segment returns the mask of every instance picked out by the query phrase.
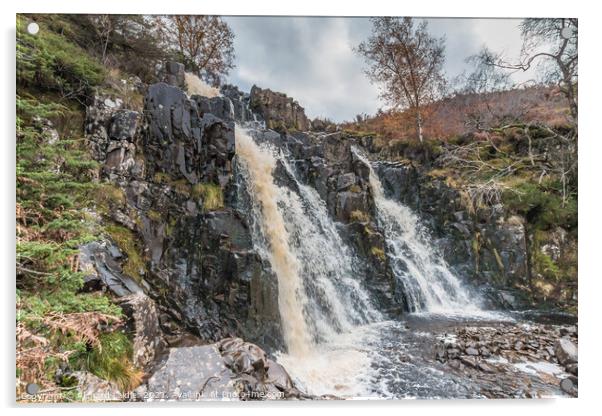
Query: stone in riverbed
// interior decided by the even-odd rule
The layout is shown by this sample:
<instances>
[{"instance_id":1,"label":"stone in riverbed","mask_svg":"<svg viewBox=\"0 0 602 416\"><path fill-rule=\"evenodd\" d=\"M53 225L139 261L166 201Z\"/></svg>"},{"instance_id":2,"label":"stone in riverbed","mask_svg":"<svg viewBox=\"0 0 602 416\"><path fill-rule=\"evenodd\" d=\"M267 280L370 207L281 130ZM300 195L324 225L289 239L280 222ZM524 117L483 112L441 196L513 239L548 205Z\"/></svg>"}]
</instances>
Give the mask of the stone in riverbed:
<instances>
[{"instance_id":1,"label":"stone in riverbed","mask_svg":"<svg viewBox=\"0 0 602 416\"><path fill-rule=\"evenodd\" d=\"M570 378L566 378L562 380L561 379L560 385L561 389L566 393L571 395L575 395L577 394L577 390L573 382Z\"/></svg>"},{"instance_id":2,"label":"stone in riverbed","mask_svg":"<svg viewBox=\"0 0 602 416\"><path fill-rule=\"evenodd\" d=\"M578 364L576 363L572 363L574 364L569 364L566 366L566 370L567 372L576 376L578 375Z\"/></svg>"},{"instance_id":3,"label":"stone in riverbed","mask_svg":"<svg viewBox=\"0 0 602 416\"><path fill-rule=\"evenodd\" d=\"M476 348L470 347L466 349L466 354L468 354L470 356L478 356L479 354L479 352Z\"/></svg>"},{"instance_id":4,"label":"stone in riverbed","mask_svg":"<svg viewBox=\"0 0 602 416\"><path fill-rule=\"evenodd\" d=\"M565 366L569 364L577 363L578 359L578 350L576 345L572 341L567 338L560 338L556 343L555 347L555 351L558 361L561 365Z\"/></svg>"}]
</instances>

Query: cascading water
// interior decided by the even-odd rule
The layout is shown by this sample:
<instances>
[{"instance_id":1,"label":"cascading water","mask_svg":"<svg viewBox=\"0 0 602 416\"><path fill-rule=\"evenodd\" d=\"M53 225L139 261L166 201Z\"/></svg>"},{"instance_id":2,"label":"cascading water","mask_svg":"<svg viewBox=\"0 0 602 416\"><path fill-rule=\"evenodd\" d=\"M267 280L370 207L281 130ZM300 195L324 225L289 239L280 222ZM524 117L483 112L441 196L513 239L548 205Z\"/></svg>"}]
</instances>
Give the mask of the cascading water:
<instances>
[{"instance_id":1,"label":"cascading water","mask_svg":"<svg viewBox=\"0 0 602 416\"><path fill-rule=\"evenodd\" d=\"M482 312L475 301L475 297L471 296L438 253L416 215L407 207L398 202L386 197L381 183L371 164L357 149L353 148L354 154L368 166L370 170L369 178L377 213L377 218L380 228L384 231L387 247L387 253L393 273L401 285L408 309L413 312L423 312L447 314L478 315Z\"/></svg>"},{"instance_id":2,"label":"cascading water","mask_svg":"<svg viewBox=\"0 0 602 416\"><path fill-rule=\"evenodd\" d=\"M247 185L253 201L253 213L261 227L262 237L261 241L265 241L268 247L264 244L260 244L259 249L268 259L278 279L278 286L279 294L278 299L285 342L290 353L302 356L308 354L311 348L311 337L302 311L306 301L299 272L300 266L288 243L289 239L284 220L278 208L278 198L281 193L280 189L274 182L272 173L276 166L276 160L271 153L260 148L249 135L236 128L236 153L243 162L247 177Z\"/></svg>"},{"instance_id":3,"label":"cascading water","mask_svg":"<svg viewBox=\"0 0 602 416\"><path fill-rule=\"evenodd\" d=\"M357 348L358 341L362 336L358 329L369 323L384 319L371 303L355 272L358 261L341 239L324 203L314 189L298 181L294 170L284 153L265 145L259 145L249 133L237 126L236 133L236 150L247 189L251 197L254 244L259 253L269 261L278 278L279 294L279 307L287 352L279 355L278 359L307 390L317 394L346 392L351 395L366 394L357 388L363 384L358 381L363 375L361 370L369 367L370 361L365 351ZM290 187L275 184L273 173L279 163L294 186Z\"/></svg>"},{"instance_id":4,"label":"cascading water","mask_svg":"<svg viewBox=\"0 0 602 416\"><path fill-rule=\"evenodd\" d=\"M277 360L286 368L303 390L313 394L332 394L345 397L399 397L399 384L406 390L410 383L416 383L416 391L419 395L425 373L417 373L415 367L400 363L394 351L404 349L400 334L405 332L399 322L387 321L372 304L362 284L365 278L361 261L342 240L325 204L315 189L299 181L293 163L286 152L252 137L256 133L236 127L236 153L245 188L251 200L250 220L255 250L271 264L278 281L278 302L286 351L276 355ZM370 182L376 206L379 225L385 232L388 255L394 274L403 285L412 309L418 311L478 315L469 295L443 261L438 258L416 216L406 207L385 197L381 184L367 159L354 151L370 168ZM441 385L442 374L434 371L428 380L433 386ZM454 385L454 380L446 379L444 385ZM387 392L392 385L393 393Z\"/></svg>"}]
</instances>

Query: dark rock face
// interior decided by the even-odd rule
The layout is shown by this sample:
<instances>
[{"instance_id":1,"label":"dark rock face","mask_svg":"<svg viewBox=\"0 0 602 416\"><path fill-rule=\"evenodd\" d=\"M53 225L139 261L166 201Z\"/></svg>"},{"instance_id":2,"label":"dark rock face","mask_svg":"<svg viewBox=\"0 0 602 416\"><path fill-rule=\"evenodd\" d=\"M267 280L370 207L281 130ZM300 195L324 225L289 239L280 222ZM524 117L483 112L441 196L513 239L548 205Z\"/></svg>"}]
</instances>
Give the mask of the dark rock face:
<instances>
[{"instance_id":1,"label":"dark rock face","mask_svg":"<svg viewBox=\"0 0 602 416\"><path fill-rule=\"evenodd\" d=\"M308 131L311 125L309 120L306 116L303 108L292 98L288 97L282 93L274 92L268 89L262 89L253 85L250 95L250 108L264 119L268 128L279 129L292 129L300 131Z\"/></svg>"},{"instance_id":2,"label":"dark rock face","mask_svg":"<svg viewBox=\"0 0 602 416\"><path fill-rule=\"evenodd\" d=\"M189 99L181 89L165 83L158 83L148 87L144 103L144 115L123 108L123 104L99 97L88 110L88 136L95 158L103 163L104 179L116 186L124 196L124 200L113 205L108 213L112 220L139 236L142 259L147 268L140 276L144 291L150 294L169 315L206 340L216 340L233 335L241 335L269 346L278 347L281 341L275 278L253 250L249 230L245 219L231 203L236 192L234 157L234 121L240 121L234 111L226 113L215 110L233 107L229 97L214 97L207 108L204 97ZM102 270L108 269L113 273L90 278L90 284L110 285L120 297L143 291L127 287L133 280L122 272L119 262L102 253L90 260ZM204 186L209 186L224 200L207 210ZM251 117L248 108L245 117ZM229 91L234 98L236 91Z\"/></svg>"},{"instance_id":3,"label":"dark rock face","mask_svg":"<svg viewBox=\"0 0 602 416\"><path fill-rule=\"evenodd\" d=\"M180 88L184 88L185 84L185 68L182 63L171 61L167 61L165 65L163 72L163 80L168 84Z\"/></svg>"},{"instance_id":4,"label":"dark rock face","mask_svg":"<svg viewBox=\"0 0 602 416\"><path fill-rule=\"evenodd\" d=\"M445 259L462 276L468 277L476 284L488 283L498 288L509 288L517 284L525 284L528 278L527 251L527 241L523 218L514 216L508 216L500 205L481 209L476 212L472 211L466 201L467 196L457 189L447 184L445 178L429 176L426 172L409 163L379 163L377 170L387 196L403 203L419 214L422 220L438 242ZM507 303L497 297L496 292L496 303Z\"/></svg>"}]
</instances>

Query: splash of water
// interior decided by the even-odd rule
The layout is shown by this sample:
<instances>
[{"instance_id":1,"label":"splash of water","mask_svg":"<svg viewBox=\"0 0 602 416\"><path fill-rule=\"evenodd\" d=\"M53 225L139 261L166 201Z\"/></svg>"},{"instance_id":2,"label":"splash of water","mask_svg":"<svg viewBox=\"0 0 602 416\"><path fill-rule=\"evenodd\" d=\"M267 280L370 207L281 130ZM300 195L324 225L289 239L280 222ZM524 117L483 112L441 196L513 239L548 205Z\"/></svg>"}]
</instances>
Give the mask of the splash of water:
<instances>
[{"instance_id":1,"label":"splash of water","mask_svg":"<svg viewBox=\"0 0 602 416\"><path fill-rule=\"evenodd\" d=\"M370 168L369 180L377 212L377 220L385 235L389 260L394 275L402 286L408 308L413 312L422 312L458 315L478 315L482 312L477 303L441 257L416 215L407 206L386 197L381 183L371 164L357 149L353 149L354 154Z\"/></svg>"}]
</instances>

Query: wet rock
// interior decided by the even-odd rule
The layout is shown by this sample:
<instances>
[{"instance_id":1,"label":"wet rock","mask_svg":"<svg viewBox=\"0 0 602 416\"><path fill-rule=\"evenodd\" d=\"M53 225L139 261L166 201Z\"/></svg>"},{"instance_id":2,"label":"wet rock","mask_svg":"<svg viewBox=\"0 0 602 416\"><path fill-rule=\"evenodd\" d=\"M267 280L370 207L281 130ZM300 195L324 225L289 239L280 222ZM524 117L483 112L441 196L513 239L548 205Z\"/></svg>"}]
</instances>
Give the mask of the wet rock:
<instances>
[{"instance_id":1,"label":"wet rock","mask_svg":"<svg viewBox=\"0 0 602 416\"><path fill-rule=\"evenodd\" d=\"M353 172L349 172L338 176L337 181L337 189L338 191L342 191L346 190L356 183L356 177L354 173Z\"/></svg>"},{"instance_id":2,"label":"wet rock","mask_svg":"<svg viewBox=\"0 0 602 416\"><path fill-rule=\"evenodd\" d=\"M577 389L575 385L571 379L570 378L566 378L562 380L561 380L560 384L561 390L570 395L576 395L577 393Z\"/></svg>"},{"instance_id":3,"label":"wet rock","mask_svg":"<svg viewBox=\"0 0 602 416\"><path fill-rule=\"evenodd\" d=\"M560 338L555 345L555 352L557 359L560 364L565 366L569 364L577 363L578 357L578 351L577 347L570 339L566 338Z\"/></svg>"},{"instance_id":4,"label":"wet rock","mask_svg":"<svg viewBox=\"0 0 602 416\"><path fill-rule=\"evenodd\" d=\"M459 358L461 362L462 363L467 366L473 368L477 368L479 363L479 361L477 361L477 358L473 356L463 356Z\"/></svg>"},{"instance_id":5,"label":"wet rock","mask_svg":"<svg viewBox=\"0 0 602 416\"><path fill-rule=\"evenodd\" d=\"M476 348L472 347L468 347L465 352L470 356L477 356L479 355L479 351Z\"/></svg>"},{"instance_id":6,"label":"wet rock","mask_svg":"<svg viewBox=\"0 0 602 416\"><path fill-rule=\"evenodd\" d=\"M479 362L477 367L478 367L479 370L484 372L487 373L495 373L494 368L482 361L480 362Z\"/></svg>"},{"instance_id":7,"label":"wet rock","mask_svg":"<svg viewBox=\"0 0 602 416\"><path fill-rule=\"evenodd\" d=\"M119 300L119 304L125 314L128 318L126 326L128 330L133 336L133 363L137 367L147 371L153 366L155 361L166 346L162 331L160 327L157 309L154 301L142 293L138 293L124 297Z\"/></svg>"},{"instance_id":8,"label":"wet rock","mask_svg":"<svg viewBox=\"0 0 602 416\"><path fill-rule=\"evenodd\" d=\"M246 393L251 397L258 392L268 393L273 396L279 396L271 398L280 398L294 396L301 394L294 386L290 377L284 368L273 360L269 359L264 351L256 345L251 343L246 342L239 338L227 338L217 343L218 348L227 366L238 375L244 374L243 380Z\"/></svg>"},{"instance_id":9,"label":"wet rock","mask_svg":"<svg viewBox=\"0 0 602 416\"><path fill-rule=\"evenodd\" d=\"M268 365L267 372L267 382L272 384L280 390L283 391L290 391L294 389L294 386L291 379L289 375L284 368L279 364L272 360L268 359L267 364Z\"/></svg>"},{"instance_id":10,"label":"wet rock","mask_svg":"<svg viewBox=\"0 0 602 416\"><path fill-rule=\"evenodd\" d=\"M576 363L572 363L574 364L569 364L565 367L567 372L575 376L578 376L578 364Z\"/></svg>"}]
</instances>

